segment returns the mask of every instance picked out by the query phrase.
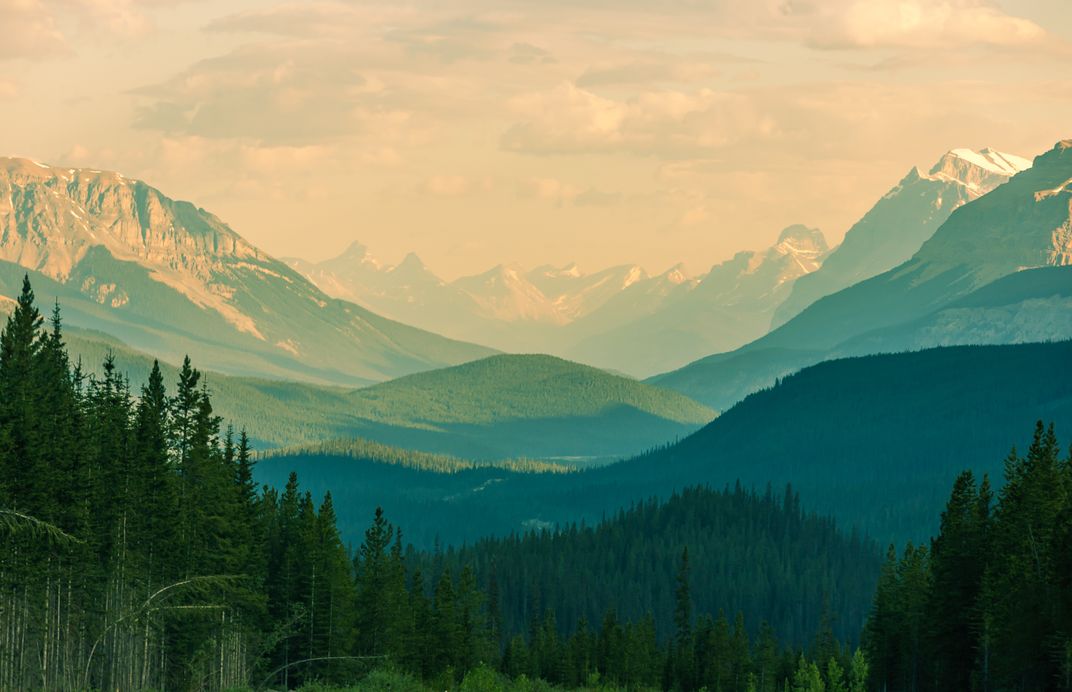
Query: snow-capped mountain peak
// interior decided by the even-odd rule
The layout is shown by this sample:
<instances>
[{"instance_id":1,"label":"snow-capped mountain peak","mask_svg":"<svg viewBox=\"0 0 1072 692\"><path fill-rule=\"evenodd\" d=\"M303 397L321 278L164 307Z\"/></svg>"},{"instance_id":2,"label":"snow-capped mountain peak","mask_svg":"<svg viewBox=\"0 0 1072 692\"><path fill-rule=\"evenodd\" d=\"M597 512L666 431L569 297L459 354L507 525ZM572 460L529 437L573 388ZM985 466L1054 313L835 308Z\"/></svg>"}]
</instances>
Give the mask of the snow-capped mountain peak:
<instances>
[{"instance_id":1,"label":"snow-capped mountain peak","mask_svg":"<svg viewBox=\"0 0 1072 692\"><path fill-rule=\"evenodd\" d=\"M997 151L988 147L978 151L964 148L953 149L950 153L979 167L997 173L1011 176L1028 169L1033 164L1030 160L1017 156Z\"/></svg>"},{"instance_id":2,"label":"snow-capped mountain peak","mask_svg":"<svg viewBox=\"0 0 1072 692\"><path fill-rule=\"evenodd\" d=\"M959 182L978 194L984 194L1002 184L1010 177L1030 168L1033 163L1024 158L987 148L977 151L966 148L956 148L943 155L924 178L935 180Z\"/></svg>"}]
</instances>

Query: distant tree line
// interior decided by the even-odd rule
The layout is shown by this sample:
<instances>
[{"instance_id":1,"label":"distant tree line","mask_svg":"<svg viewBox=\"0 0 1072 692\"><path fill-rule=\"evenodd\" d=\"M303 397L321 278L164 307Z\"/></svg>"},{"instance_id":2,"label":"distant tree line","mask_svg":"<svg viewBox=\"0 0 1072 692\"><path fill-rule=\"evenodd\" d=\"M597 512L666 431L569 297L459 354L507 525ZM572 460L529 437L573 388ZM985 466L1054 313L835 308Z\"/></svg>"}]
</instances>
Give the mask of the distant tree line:
<instances>
[{"instance_id":1,"label":"distant tree line","mask_svg":"<svg viewBox=\"0 0 1072 692\"><path fill-rule=\"evenodd\" d=\"M791 486L776 494L769 486L760 494L737 485L720 491L702 486L684 489L663 502L652 499L614 513L595 526L570 524L558 530L544 529L502 537L485 537L471 546L447 550L442 558L426 554L426 560L443 561L456 569L471 564L482 583L498 582L503 629L511 635L521 632L547 608L555 612L564 635L578 622L599 623L607 603L617 604L618 616L638 622L650 614L661 637L673 631L675 567L683 546L688 546L692 564L693 591L698 613L742 612L750 625L749 635L758 636L762 622L770 623L785 644L805 646L831 612L838 616L830 623L841 641L855 642L866 619L882 559L876 544L854 533L843 534L831 519L804 512L798 495Z\"/></svg>"}]
</instances>

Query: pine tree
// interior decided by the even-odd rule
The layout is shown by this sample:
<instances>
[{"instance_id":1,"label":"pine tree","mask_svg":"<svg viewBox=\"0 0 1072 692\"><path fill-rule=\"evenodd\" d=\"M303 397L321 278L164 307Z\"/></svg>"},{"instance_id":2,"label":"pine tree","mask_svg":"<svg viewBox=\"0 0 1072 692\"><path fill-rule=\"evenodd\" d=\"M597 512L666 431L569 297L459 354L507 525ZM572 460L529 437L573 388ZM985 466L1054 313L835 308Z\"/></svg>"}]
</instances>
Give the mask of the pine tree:
<instances>
[{"instance_id":1,"label":"pine tree","mask_svg":"<svg viewBox=\"0 0 1072 692\"><path fill-rule=\"evenodd\" d=\"M363 654L387 654L390 605L386 601L392 570L389 553L394 530L385 517L382 507L377 507L372 525L366 530L364 540L355 559L355 570L356 576L359 649Z\"/></svg>"},{"instance_id":2,"label":"pine tree","mask_svg":"<svg viewBox=\"0 0 1072 692\"><path fill-rule=\"evenodd\" d=\"M867 692L867 685L869 677L869 666L866 657L861 649L857 649L854 653L851 661L851 665L849 673L848 688L849 692Z\"/></svg>"},{"instance_id":3,"label":"pine tree","mask_svg":"<svg viewBox=\"0 0 1072 692\"><path fill-rule=\"evenodd\" d=\"M843 669L835 657L830 657L828 661L825 671L826 688L827 692L849 692L845 678L845 674Z\"/></svg>"},{"instance_id":4,"label":"pine tree","mask_svg":"<svg viewBox=\"0 0 1072 692\"><path fill-rule=\"evenodd\" d=\"M996 511L992 552L1002 557L992 565L992 586L1002 597L995 600L993 649L1003 653L996 661L995 674L1002 683L1023 688L1042 688L1060 675L1051 654L1052 644L1047 637L1057 629L1056 608L1059 599L1052 574L1054 559L1051 549L1059 515L1067 500L1057 441L1053 426L1046 427L1039 420L1030 449L1023 459L1012 453L1006 463L1006 484L1002 489Z\"/></svg>"},{"instance_id":5,"label":"pine tree","mask_svg":"<svg viewBox=\"0 0 1072 692\"><path fill-rule=\"evenodd\" d=\"M988 500L977 491L974 477L970 471L966 471L956 478L950 499L942 515L939 536L932 542L931 565L933 584L927 609L929 648L932 653L935 684L941 689L970 689L974 668L976 651L978 647L975 615L986 564L989 511Z\"/></svg>"},{"instance_id":6,"label":"pine tree","mask_svg":"<svg viewBox=\"0 0 1072 692\"><path fill-rule=\"evenodd\" d=\"M316 608L312 611L313 631L312 655L330 657L344 655L349 651L352 644L351 634L354 618L354 585L351 577L349 561L339 535L332 498L330 492L325 495L316 517L316 544L313 549L318 561L314 591L319 595L316 601ZM338 664L329 663L321 668L331 677L339 668Z\"/></svg>"},{"instance_id":7,"label":"pine tree","mask_svg":"<svg viewBox=\"0 0 1072 692\"><path fill-rule=\"evenodd\" d=\"M49 506L49 489L52 478L42 452L44 448L39 423L41 417L35 389L39 382L39 355L41 348L39 333L43 320L35 305L35 298L29 279L25 275L20 295L0 337L0 442L3 446L0 456L7 461L2 474L6 493L11 500L12 507L46 520L51 519L55 508Z\"/></svg>"},{"instance_id":8,"label":"pine tree","mask_svg":"<svg viewBox=\"0 0 1072 692\"><path fill-rule=\"evenodd\" d=\"M148 379L142 390L134 415L132 450L136 492L141 499L141 523L135 539L144 557L146 578L145 585L146 596L150 595L155 588L176 576L173 567L177 546L174 519L178 510L174 474L168 454L168 402L159 363L155 360Z\"/></svg>"},{"instance_id":9,"label":"pine tree","mask_svg":"<svg viewBox=\"0 0 1072 692\"><path fill-rule=\"evenodd\" d=\"M693 666L692 607L689 579L689 559L687 545L682 552L676 579L675 602L675 638L674 642L675 660L673 666L673 684L684 689L692 689L694 673Z\"/></svg>"},{"instance_id":10,"label":"pine tree","mask_svg":"<svg viewBox=\"0 0 1072 692\"><path fill-rule=\"evenodd\" d=\"M792 688L792 692L825 692L826 688L821 674L816 663L807 661L802 654L799 659L797 668L793 675Z\"/></svg>"}]
</instances>

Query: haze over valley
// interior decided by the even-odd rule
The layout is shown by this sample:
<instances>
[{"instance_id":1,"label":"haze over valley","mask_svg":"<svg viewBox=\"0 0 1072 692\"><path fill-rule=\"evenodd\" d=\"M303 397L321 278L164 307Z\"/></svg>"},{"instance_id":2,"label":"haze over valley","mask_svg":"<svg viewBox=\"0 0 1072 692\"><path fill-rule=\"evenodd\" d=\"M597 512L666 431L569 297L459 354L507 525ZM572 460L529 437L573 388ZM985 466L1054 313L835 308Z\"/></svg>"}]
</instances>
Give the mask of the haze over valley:
<instances>
[{"instance_id":1,"label":"haze over valley","mask_svg":"<svg viewBox=\"0 0 1072 692\"><path fill-rule=\"evenodd\" d=\"M1072 77L1072 9L1065 0L581 0L573 2L378 0L14 0L0 7L0 689L367 692L1072 692Z\"/></svg>"}]
</instances>

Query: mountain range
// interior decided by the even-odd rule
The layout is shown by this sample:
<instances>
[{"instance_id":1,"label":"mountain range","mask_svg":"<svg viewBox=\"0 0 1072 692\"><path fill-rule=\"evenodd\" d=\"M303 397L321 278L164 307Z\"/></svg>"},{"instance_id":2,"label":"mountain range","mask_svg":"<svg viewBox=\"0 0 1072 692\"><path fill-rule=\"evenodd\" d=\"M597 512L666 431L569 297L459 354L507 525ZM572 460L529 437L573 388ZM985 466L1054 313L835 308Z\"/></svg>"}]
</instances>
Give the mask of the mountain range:
<instances>
[{"instance_id":1,"label":"mountain range","mask_svg":"<svg viewBox=\"0 0 1072 692\"><path fill-rule=\"evenodd\" d=\"M893 268L910 258L958 208L987 194L1032 164L1027 159L989 149L953 149L942 156L926 173L915 167L848 231L842 244L830 250L821 231L798 224L784 229L775 244L766 250L741 252L699 276L689 275L680 264L659 275L650 275L638 265L622 265L587 274L574 264L526 269L502 264L483 273L447 282L437 276L413 253L395 267L376 260L366 247L356 242L340 256L315 264L294 258L286 261L328 293L364 305L375 312L459 339L484 343L506 351L541 351L642 377L673 369L709 354L731 351L759 338L790 319L818 299Z\"/></svg>"},{"instance_id":2,"label":"mountain range","mask_svg":"<svg viewBox=\"0 0 1072 692\"><path fill-rule=\"evenodd\" d=\"M710 351L738 346L765 332L776 308L797 278L819 268L829 249L820 231L799 225L784 229L775 245L762 252L743 251L700 276L690 276L680 264L654 276L637 265L622 265L587 274L574 263L559 267L545 265L528 270L512 265L499 265L483 273L446 282L436 276L413 252L393 267L374 258L365 246L355 242L339 256L316 264L293 258L285 261L330 294L359 303L372 311L461 340L485 343L505 351L544 352L635 375L647 374L685 363Z\"/></svg>"},{"instance_id":3,"label":"mountain range","mask_svg":"<svg viewBox=\"0 0 1072 692\"><path fill-rule=\"evenodd\" d=\"M484 358L495 352L451 337L476 337L514 351L549 352L625 373L648 373L700 359L649 380L699 401L708 416L784 375L827 358L958 343L999 343L1061 338L1068 334L1066 275L1057 271L1040 278L1025 270L1069 263L1070 143L1065 141L1032 162L988 149L948 151L925 175L915 168L830 250L821 231L799 225L786 228L773 246L762 252L741 252L700 276L690 276L679 266L654 276L631 264L588 274L575 266L501 267L445 283L412 254L393 267L379 262L357 243L336 259L314 265L295 260L278 261L249 243L211 213L115 173L51 167L23 159L0 159L0 296L13 297L28 270L41 298L61 300L68 324L105 332L135 350L151 352L174 364L189 352L200 367L229 375L299 380L350 388ZM767 327L794 312L793 302L847 282L856 282L813 303L767 334ZM443 330L447 337L405 325L392 317ZM549 361L522 360L537 376ZM905 255L909 258L891 269L858 281ZM349 296L365 305L328 295L325 291ZM334 429L354 434L348 423Z\"/></svg>"},{"instance_id":4,"label":"mountain range","mask_svg":"<svg viewBox=\"0 0 1072 692\"><path fill-rule=\"evenodd\" d=\"M25 159L0 158L0 294L16 296L24 273L29 272L40 298L61 300L70 324L106 331L133 346L174 361L189 353L201 364L223 372L335 383L362 384L491 355L491 349L455 341L386 319L355 304L330 297L298 273L247 242L219 218L191 203L173 200L143 182L109 172L48 166Z\"/></svg>"},{"instance_id":5,"label":"mountain range","mask_svg":"<svg viewBox=\"0 0 1072 692\"><path fill-rule=\"evenodd\" d=\"M776 310L772 326L780 326L820 298L891 269L909 259L949 216L957 208L990 192L1016 174L1030 167L1031 161L987 148L977 152L969 149L955 149L948 152L925 174L916 166L893 188L882 197L846 234L843 241L817 269L794 283L790 294Z\"/></svg>"},{"instance_id":6,"label":"mountain range","mask_svg":"<svg viewBox=\"0 0 1072 692\"><path fill-rule=\"evenodd\" d=\"M706 357L676 371L652 378L651 382L674 388L716 409L724 409L742 397L803 366L833 357L942 345L981 343L1010 343L1068 338L1068 320L1063 317L1072 270L1058 269L1041 276L1029 270L1072 265L1072 139L1035 158L1033 165L987 194L957 208L907 261L885 272L820 299L781 326L739 349Z\"/></svg>"}]
</instances>

